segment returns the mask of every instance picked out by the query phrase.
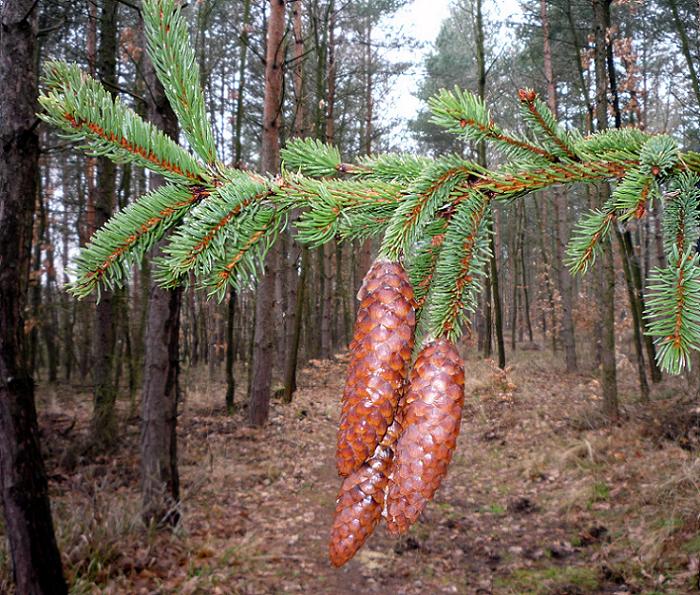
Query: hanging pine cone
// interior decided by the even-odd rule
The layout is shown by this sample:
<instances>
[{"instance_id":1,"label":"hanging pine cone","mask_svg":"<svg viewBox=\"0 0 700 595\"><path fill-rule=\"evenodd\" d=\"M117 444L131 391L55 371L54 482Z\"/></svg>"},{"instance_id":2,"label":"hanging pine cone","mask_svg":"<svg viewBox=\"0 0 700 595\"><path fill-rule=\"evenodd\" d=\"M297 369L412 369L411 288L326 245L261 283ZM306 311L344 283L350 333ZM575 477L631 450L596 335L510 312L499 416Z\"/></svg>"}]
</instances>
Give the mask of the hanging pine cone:
<instances>
[{"instance_id":1,"label":"hanging pine cone","mask_svg":"<svg viewBox=\"0 0 700 595\"><path fill-rule=\"evenodd\" d=\"M393 449L400 430L398 423L394 421L377 447L372 457L343 481L337 498L334 522L331 531L329 550L331 563L338 568L351 559L374 530L381 518L384 509L385 497L389 474L394 454Z\"/></svg>"},{"instance_id":2,"label":"hanging pine cone","mask_svg":"<svg viewBox=\"0 0 700 595\"><path fill-rule=\"evenodd\" d=\"M464 395L464 374L463 363L454 345L446 339L439 339L426 345L419 354L410 375L410 382L400 416L403 430L396 447L396 453L387 491L386 512L388 531L393 534L403 533L416 521L426 504L433 496L445 475L455 447L459 431Z\"/></svg>"},{"instance_id":3,"label":"hanging pine cone","mask_svg":"<svg viewBox=\"0 0 700 595\"><path fill-rule=\"evenodd\" d=\"M337 445L336 460L339 475L348 476L370 458L391 424L406 377L413 347L416 320L414 294L407 274L400 264L378 259L369 270L358 294L360 302L353 339L350 345L351 355L343 398Z\"/></svg>"}]
</instances>

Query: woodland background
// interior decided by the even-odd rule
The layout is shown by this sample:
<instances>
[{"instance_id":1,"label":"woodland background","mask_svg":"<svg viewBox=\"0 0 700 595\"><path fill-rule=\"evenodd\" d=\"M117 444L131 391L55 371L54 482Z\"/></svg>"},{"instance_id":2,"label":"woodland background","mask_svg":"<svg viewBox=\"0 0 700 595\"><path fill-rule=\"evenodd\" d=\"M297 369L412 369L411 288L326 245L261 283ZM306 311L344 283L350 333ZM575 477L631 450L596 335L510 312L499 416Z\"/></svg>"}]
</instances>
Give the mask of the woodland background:
<instances>
[{"instance_id":1,"label":"woodland background","mask_svg":"<svg viewBox=\"0 0 700 595\"><path fill-rule=\"evenodd\" d=\"M373 592L626 592L690 592L700 580L699 363L685 376L665 379L656 367L643 316L645 279L663 260L659 212L615 232L615 288L606 287L599 272L572 279L562 261L574 220L598 201L596 186L538 193L494 211L494 255L471 335L461 342L468 361L468 404L455 468L419 528L398 543L381 536L342 572L327 568L323 540L336 492L330 457L347 344L351 337L357 290L377 247L372 241L301 248L286 231L268 256L268 280L228 294L221 304L190 288L177 294L178 305L149 317L148 301L156 299L147 259L123 289L78 301L67 293L71 260L105 219L145 192L155 181L141 170L86 156L41 123L36 156L40 164L30 235L21 254L29 271L24 297L22 345L28 371L35 381L40 433L63 571L73 592ZM603 96L611 127L635 127L673 135L685 150L700 150L700 4L687 0L618 1L588 0L523 1L517 20L500 20L498 2L455 0L416 80L415 94L423 100L454 84L485 96L499 122L518 130L517 89L534 87L567 125L592 132L601 95L595 84L595 53L605 52L607 84ZM432 125L426 108L404 128L385 101L399 74L416 65L392 61L395 50L415 43L390 25L406 1L295 0L284 3L284 36L274 59L283 69L279 140L309 136L338 146L345 160L396 149L436 155L454 152L498 163L499 155L482 154ZM186 7L217 147L225 162L252 169L265 168L261 147L271 4L266 1L197 0ZM168 127L167 109L145 56L138 0L41 0L33 4L37 50L29 77L47 59L77 62L141 114ZM139 438L143 393L160 389L157 405L171 411L156 447ZM155 488L139 479L139 460L166 456L164 476ZM262 384L249 373L263 336L272 347L272 363ZM9 548L0 543L0 592L13 590ZM161 340L169 332L164 367L145 366L148 348ZM599 370L606 357L615 359L614 393L600 391ZM604 325L598 297L614 298L614 325ZM255 328L262 290L270 314ZM269 384L270 389L249 407L249 393Z\"/></svg>"}]
</instances>

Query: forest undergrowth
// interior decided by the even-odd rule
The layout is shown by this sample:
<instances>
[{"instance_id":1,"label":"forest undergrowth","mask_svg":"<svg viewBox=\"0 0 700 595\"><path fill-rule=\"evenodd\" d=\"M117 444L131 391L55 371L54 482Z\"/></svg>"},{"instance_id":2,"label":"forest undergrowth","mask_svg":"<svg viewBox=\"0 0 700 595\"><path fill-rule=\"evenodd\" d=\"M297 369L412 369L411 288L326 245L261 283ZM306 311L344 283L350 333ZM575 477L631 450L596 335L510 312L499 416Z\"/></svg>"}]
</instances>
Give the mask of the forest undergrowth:
<instances>
[{"instance_id":1,"label":"forest undergrowth","mask_svg":"<svg viewBox=\"0 0 700 595\"><path fill-rule=\"evenodd\" d=\"M270 421L264 429L248 428L241 410L228 417L223 405L225 385L209 381L206 370L185 371L179 427L183 520L173 533L144 529L139 519L138 417L128 415L129 402L120 402L125 437L117 454L90 459L80 456L78 446L88 433L91 408L90 394L64 387L40 389L40 424L45 448L59 543L73 593L304 593L311 594L389 593L402 594L449 593L577 594L598 593L685 593L697 591L700 578L700 457L700 407L684 395L685 378L670 379L656 389L652 406L637 403L634 367L624 359L618 362L623 409L621 421L610 428L599 414L600 388L592 373L568 376L550 352L535 348L514 353L505 373L488 361L467 358L467 399L458 449L446 480L418 524L405 536L395 541L381 527L351 562L336 571L327 560L327 540L338 482L333 461L336 428L346 360L344 353L329 361L312 360L300 374L300 387L291 406L274 402ZM9 591L11 585L5 550L0 548L0 592Z\"/></svg>"}]
</instances>

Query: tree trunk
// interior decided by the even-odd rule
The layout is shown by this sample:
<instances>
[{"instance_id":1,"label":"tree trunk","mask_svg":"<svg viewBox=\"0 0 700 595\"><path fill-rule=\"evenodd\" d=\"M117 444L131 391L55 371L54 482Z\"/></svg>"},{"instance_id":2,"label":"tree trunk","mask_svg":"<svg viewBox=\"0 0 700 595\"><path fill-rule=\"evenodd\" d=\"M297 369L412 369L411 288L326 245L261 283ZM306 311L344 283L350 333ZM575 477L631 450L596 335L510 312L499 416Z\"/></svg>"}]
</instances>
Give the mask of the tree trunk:
<instances>
[{"instance_id":1,"label":"tree trunk","mask_svg":"<svg viewBox=\"0 0 700 595\"><path fill-rule=\"evenodd\" d=\"M686 61L687 66L692 88L700 109L700 82L693 58L691 52L691 48L690 41L681 18L678 11L677 0L668 0L673 17L674 22L681 44L681 50Z\"/></svg>"},{"instance_id":2,"label":"tree trunk","mask_svg":"<svg viewBox=\"0 0 700 595\"><path fill-rule=\"evenodd\" d=\"M307 271L309 266L309 253L308 248L302 246L300 272L295 299L295 315L292 339L287 355L284 384L283 402L287 403L291 403L293 394L296 390L297 386L296 381L296 375L298 363L298 354L301 332L301 324L303 316L303 308L305 300Z\"/></svg>"},{"instance_id":3,"label":"tree trunk","mask_svg":"<svg viewBox=\"0 0 700 595\"><path fill-rule=\"evenodd\" d=\"M614 301L615 283L614 260L610 238L606 237L602 243L602 256L601 261L603 273L599 293L600 322L602 331L601 344L602 387L604 413L611 418L616 418L619 414L617 387L615 343L615 308ZM607 25L609 18L610 0L593 0L595 35L596 116L598 131L607 129L607 113L608 109L606 64L607 58L606 39ZM603 205L610 196L610 183L604 182L599 185L599 206Z\"/></svg>"},{"instance_id":4,"label":"tree trunk","mask_svg":"<svg viewBox=\"0 0 700 595\"><path fill-rule=\"evenodd\" d=\"M288 327L289 334L286 341L287 350L285 364L284 377L283 402L290 403L297 386L296 380L300 339L302 328L303 312L309 257L308 248L302 247L300 251L300 271L297 277L296 255L292 244L292 252L289 256L291 269L293 273L290 285L289 303L294 307ZM303 67L304 47L301 6L301 0L296 0L293 4L292 11L294 42L294 60L293 79L295 99L293 134L295 138L304 138L306 134L306 116L304 102L304 71ZM294 213L293 220L297 219Z\"/></svg>"},{"instance_id":5,"label":"tree trunk","mask_svg":"<svg viewBox=\"0 0 700 595\"><path fill-rule=\"evenodd\" d=\"M254 355L252 365L249 410L249 423L254 426L262 426L268 418L273 359L275 292L275 269L278 259L278 251L274 247L269 251L264 268L264 272L259 281L256 297L256 319L254 341ZM270 12L268 20L266 55L262 145L261 150L261 168L264 173L277 174L280 162L280 113L285 55L284 47L285 17L285 0L270 0Z\"/></svg>"},{"instance_id":6,"label":"tree trunk","mask_svg":"<svg viewBox=\"0 0 700 595\"><path fill-rule=\"evenodd\" d=\"M101 292L101 299L96 306L93 345L95 359L93 369L94 387L93 436L92 444L100 450L110 447L115 443L117 431L115 413L116 391L113 381L113 374L115 343L115 323L113 313L113 293L106 289ZM104 0L100 18L100 42L98 52L98 72L103 83L112 91L116 88L117 30L118 0ZM110 159L102 157L97 161L97 183L95 201L95 229L102 227L111 216L115 199L116 166Z\"/></svg>"},{"instance_id":7,"label":"tree trunk","mask_svg":"<svg viewBox=\"0 0 700 595\"><path fill-rule=\"evenodd\" d=\"M176 425L179 394L179 348L180 316L182 288L162 289L155 280L151 280L149 290L144 363L144 375L142 397L141 444L142 517L145 524L175 525L179 519L179 479L177 461ZM145 56L143 68L149 90L148 101L148 120L174 139L178 138L178 124L176 116L166 97L162 84L157 80L152 62ZM153 190L164 183L162 176L150 175L150 189ZM152 251L152 259L161 255L162 240Z\"/></svg>"},{"instance_id":8,"label":"tree trunk","mask_svg":"<svg viewBox=\"0 0 700 595\"><path fill-rule=\"evenodd\" d=\"M524 317L528 333L528 338L530 343L534 341L530 307L530 303L528 277L526 264L525 241L525 231L527 227L527 221L525 208L525 204L521 203L523 221L521 226L520 251L522 278L522 285L524 312Z\"/></svg>"},{"instance_id":9,"label":"tree trunk","mask_svg":"<svg viewBox=\"0 0 700 595\"><path fill-rule=\"evenodd\" d=\"M640 315L634 289L630 261L622 233L616 225L614 225L614 231L619 245L628 296L632 318L634 342L638 373L641 397L642 401L649 401L650 396L649 387L646 374L643 350L642 332L641 331L643 325Z\"/></svg>"},{"instance_id":10,"label":"tree trunk","mask_svg":"<svg viewBox=\"0 0 700 595\"><path fill-rule=\"evenodd\" d=\"M561 307L562 321L561 338L564 348L565 362L567 372L576 372L578 368L575 341L575 331L573 317L573 303L572 280L570 273L564 265L564 257L568 233L567 226L567 205L566 196L556 188L552 191L554 198L555 236L554 267L556 272L561 298ZM540 11L543 29L544 47L544 71L547 84L547 103L553 114L557 117L557 99L552 60L552 54L550 40L550 29L546 0L540 0Z\"/></svg>"},{"instance_id":11,"label":"tree trunk","mask_svg":"<svg viewBox=\"0 0 700 595\"><path fill-rule=\"evenodd\" d=\"M23 353L24 333L23 313L28 280L34 200L37 188L39 145L36 130L37 95L38 91L36 65L37 6L33 0L5 0L0 7L0 90L0 283L0 483L5 523L17 593L30 595L67 593L50 510L47 479L41 454L33 385Z\"/></svg>"},{"instance_id":12,"label":"tree trunk","mask_svg":"<svg viewBox=\"0 0 700 595\"><path fill-rule=\"evenodd\" d=\"M499 285L498 272L498 256L496 248L495 236L499 230L495 228L494 223L495 212L493 211L489 221L490 233L490 246L492 255L489 262L490 285L493 307L493 315L495 326L496 340L498 355L498 364L501 369L505 368L506 363L503 327L502 304ZM478 96L484 101L486 94L486 69L484 47L484 39L482 5L482 0L476 0L475 31L476 52L478 73ZM479 165L487 167L486 148L483 141L478 145ZM490 338L486 340L490 345Z\"/></svg>"}]
</instances>

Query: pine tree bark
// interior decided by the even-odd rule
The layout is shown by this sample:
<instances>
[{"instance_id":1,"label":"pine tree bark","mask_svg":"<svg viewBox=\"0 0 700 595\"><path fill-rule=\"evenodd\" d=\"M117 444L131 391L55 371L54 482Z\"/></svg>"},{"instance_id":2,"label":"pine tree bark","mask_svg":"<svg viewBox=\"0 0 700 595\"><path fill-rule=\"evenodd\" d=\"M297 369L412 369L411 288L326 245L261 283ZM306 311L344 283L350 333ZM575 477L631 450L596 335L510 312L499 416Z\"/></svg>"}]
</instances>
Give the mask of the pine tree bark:
<instances>
[{"instance_id":1,"label":"pine tree bark","mask_svg":"<svg viewBox=\"0 0 700 595\"><path fill-rule=\"evenodd\" d=\"M607 236L602 242L602 277L598 295L602 333L601 340L601 353L603 404L604 413L611 419L619 416L617 385L615 342L615 304L614 299L615 285L614 257L610 240ZM598 132L607 129L608 106L607 47L606 33L609 20L610 0L593 0L595 46L594 50L596 89L596 103L595 110ZM610 196L610 184L606 182L599 185L599 205L602 206Z\"/></svg>"},{"instance_id":2,"label":"pine tree bark","mask_svg":"<svg viewBox=\"0 0 700 595\"><path fill-rule=\"evenodd\" d=\"M116 391L113 380L113 373L115 350L115 323L112 291L104 290L96 306L93 341L94 359L93 371L94 387L94 404L92 428L92 444L100 451L115 444L117 431L115 411ZM116 88L117 36L118 0L104 0L100 17L100 40L97 57L97 67L100 78L111 92ZM97 160L97 183L95 193L95 229L101 228L112 215L115 199L116 166L110 159L102 157Z\"/></svg>"},{"instance_id":3,"label":"pine tree bark","mask_svg":"<svg viewBox=\"0 0 700 595\"><path fill-rule=\"evenodd\" d=\"M278 251L274 247L268 254L256 294L256 317L248 415L250 424L254 426L262 426L268 418L273 362L275 291L275 269L278 259ZM270 11L268 19L265 76L265 87L263 117L263 128L261 154L261 168L264 173L276 174L280 164L280 117L285 56L284 45L285 21L285 0L270 0Z\"/></svg>"},{"instance_id":4,"label":"pine tree bark","mask_svg":"<svg viewBox=\"0 0 700 595\"><path fill-rule=\"evenodd\" d=\"M162 289L155 280L150 280L145 345L140 448L141 458L142 519L146 525L175 525L179 519L179 478L177 462L177 409L179 397L179 338L182 288ZM178 137L178 124L176 116L166 97L162 84L157 80L152 62L146 56L143 67L148 89L148 120L174 139ZM151 175L150 185L151 191L165 182L161 176ZM152 250L152 259L161 255L162 242Z\"/></svg>"},{"instance_id":5,"label":"pine tree bark","mask_svg":"<svg viewBox=\"0 0 700 595\"><path fill-rule=\"evenodd\" d=\"M288 256L294 272L290 284L289 304L294 307L288 327L289 334L286 341L287 352L285 362L283 395L282 399L284 403L291 403L297 384L296 380L306 287L306 281L309 263L309 256L308 247L302 246L299 251L300 269L297 277L296 268L297 255L292 244L292 253ZM292 21L294 41L294 59L293 80L295 100L293 135L297 138L304 138L306 134L306 113L304 101L304 70L303 66L304 44L301 0L295 0L292 6Z\"/></svg>"},{"instance_id":6,"label":"pine tree bark","mask_svg":"<svg viewBox=\"0 0 700 595\"><path fill-rule=\"evenodd\" d=\"M5 532L9 542L12 567L17 593L33 595L67 593L50 510L47 479L41 454L33 384L24 355L24 333L23 314L27 289L33 213L37 187L39 147L36 116L38 88L36 66L37 7L35 0L5 0L0 6L0 89L0 254L0 484L5 522Z\"/></svg>"},{"instance_id":7,"label":"pine tree bark","mask_svg":"<svg viewBox=\"0 0 700 595\"><path fill-rule=\"evenodd\" d=\"M643 350L642 332L643 324L638 306L633 283L630 258L622 233L616 225L614 231L620 250L629 302L632 315L633 333L640 389L641 397L641 401L649 401L650 397L649 385L647 380Z\"/></svg>"},{"instance_id":8,"label":"pine tree bark","mask_svg":"<svg viewBox=\"0 0 700 595\"><path fill-rule=\"evenodd\" d=\"M240 56L239 61L235 121L233 143L234 164L238 167L242 167L242 127L244 108L244 97L246 78L248 43L248 30L250 19L250 10L251 4L250 0L244 0L241 24L240 43ZM236 384L234 371L235 351L235 317L237 294L235 288L231 287L229 291L227 314L226 347L226 379L227 387L225 399L227 410L230 414L233 410L234 406Z\"/></svg>"}]
</instances>

